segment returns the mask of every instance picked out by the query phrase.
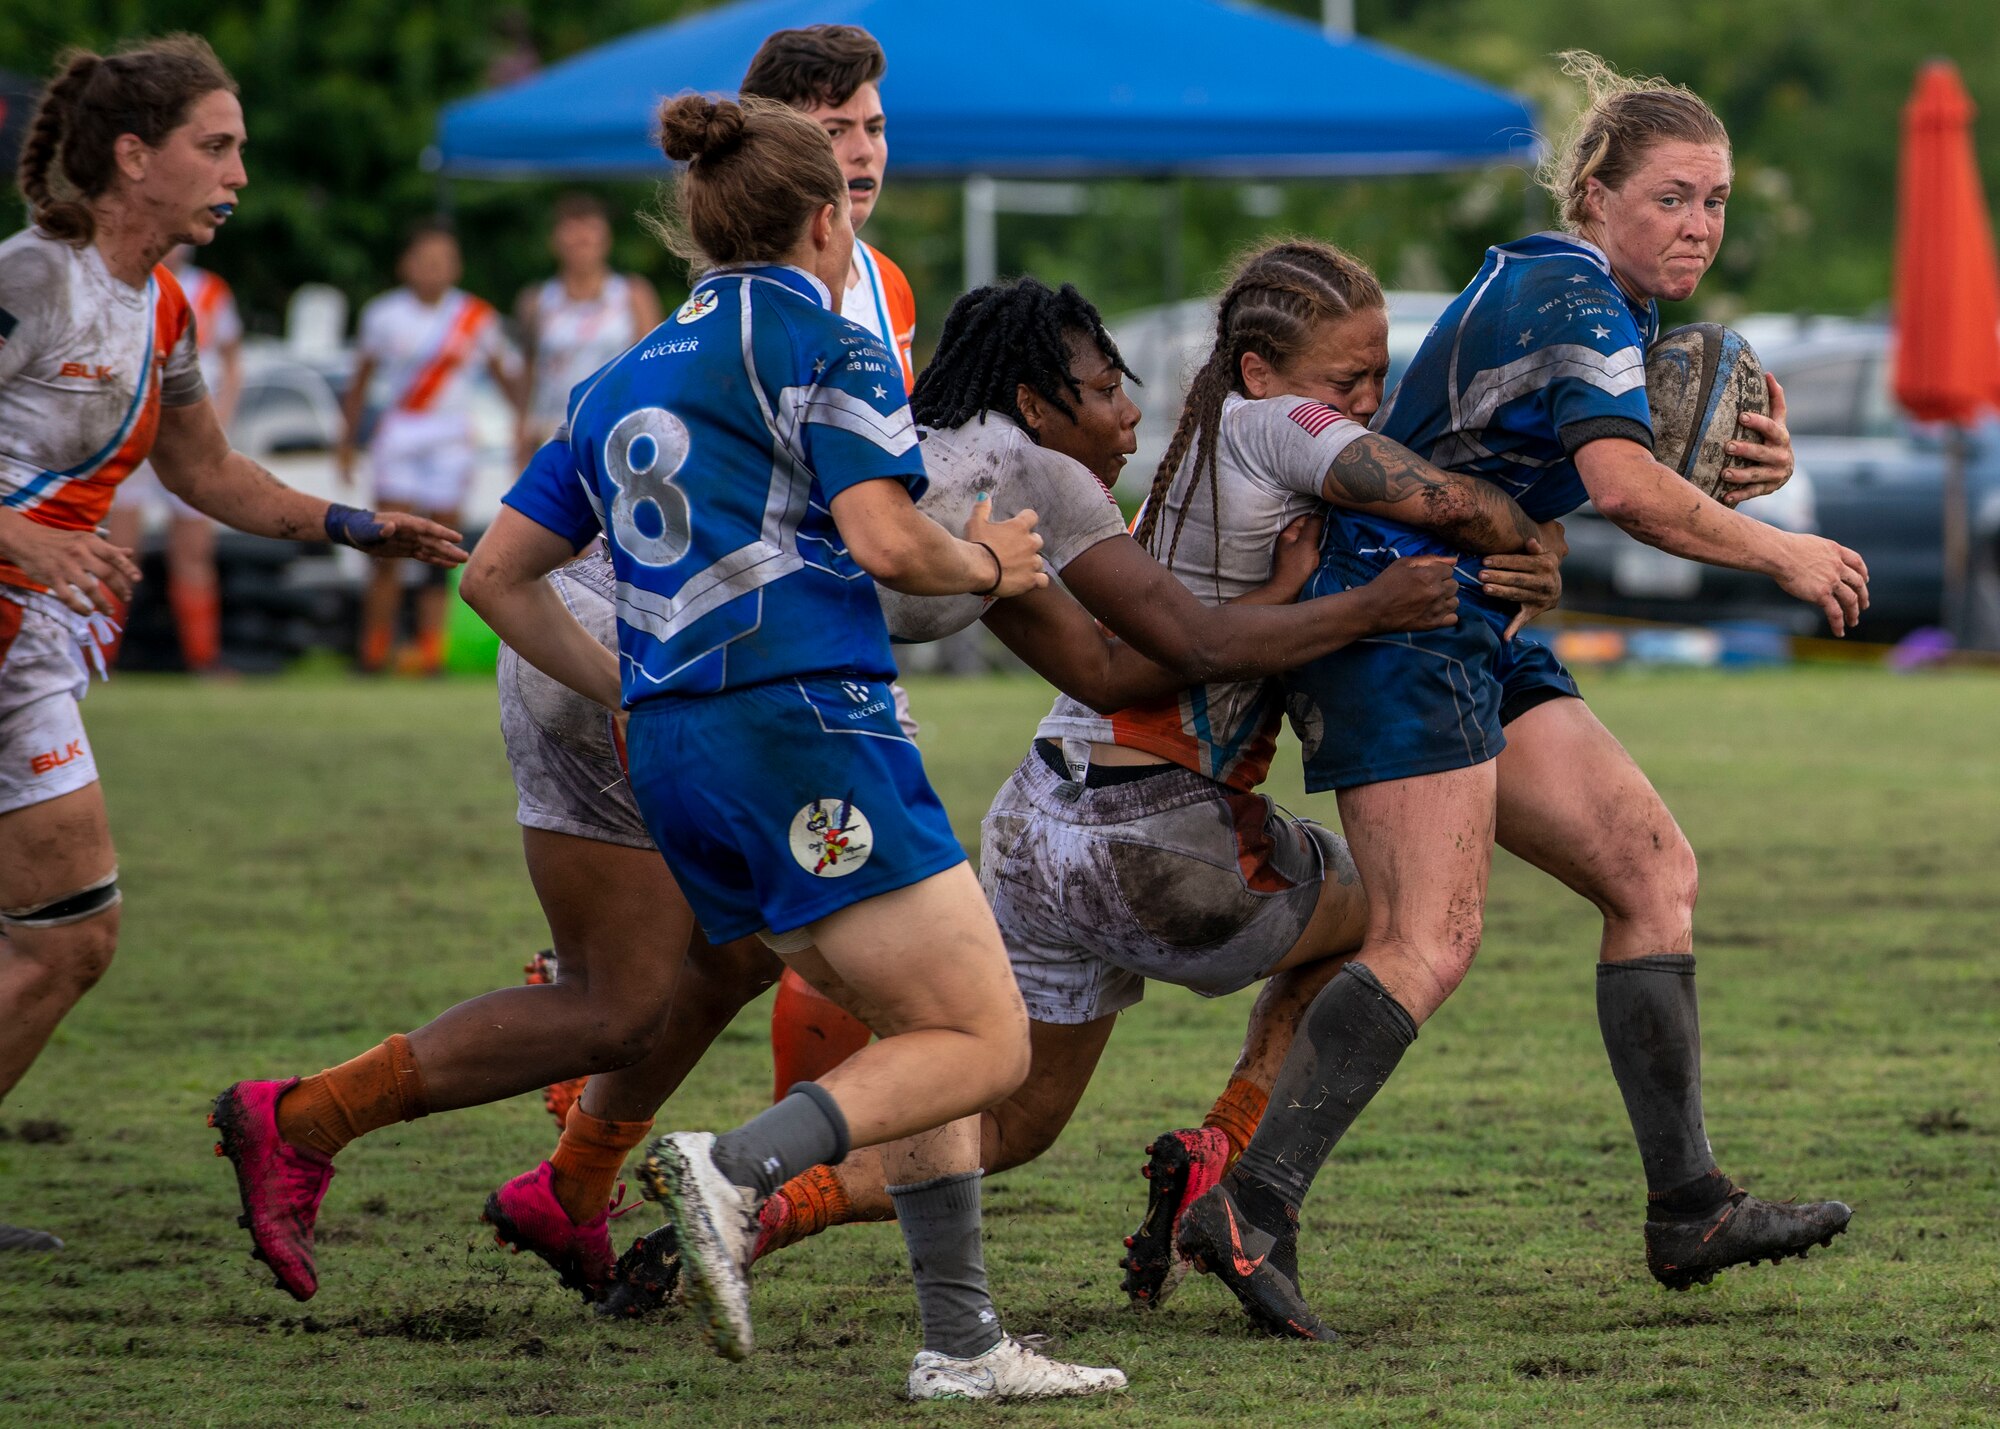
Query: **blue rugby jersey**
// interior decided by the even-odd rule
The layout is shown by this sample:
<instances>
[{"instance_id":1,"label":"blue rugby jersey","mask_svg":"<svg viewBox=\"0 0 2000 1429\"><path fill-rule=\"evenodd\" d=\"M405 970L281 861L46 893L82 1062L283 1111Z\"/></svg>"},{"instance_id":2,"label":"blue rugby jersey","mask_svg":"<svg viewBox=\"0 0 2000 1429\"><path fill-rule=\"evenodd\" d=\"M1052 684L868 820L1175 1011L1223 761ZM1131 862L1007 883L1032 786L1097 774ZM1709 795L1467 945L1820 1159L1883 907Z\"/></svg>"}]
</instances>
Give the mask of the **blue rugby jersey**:
<instances>
[{"instance_id":1,"label":"blue rugby jersey","mask_svg":"<svg viewBox=\"0 0 2000 1429\"><path fill-rule=\"evenodd\" d=\"M1372 427L1441 468L1478 475L1500 486L1537 522L1559 518L1588 500L1573 453L1591 439L1621 437L1653 445L1645 382L1645 354L1659 327L1656 304L1637 309L1616 285L1603 252L1582 239L1550 231L1491 248L1477 276L1440 317ZM1329 512L1323 547L1361 554L1384 567L1399 555L1452 554L1452 547L1398 522L1336 508ZM1478 557L1460 561L1460 579L1476 593Z\"/></svg>"},{"instance_id":2,"label":"blue rugby jersey","mask_svg":"<svg viewBox=\"0 0 2000 1429\"><path fill-rule=\"evenodd\" d=\"M829 513L830 500L859 481L897 479L915 499L925 490L924 468L896 357L866 330L836 315L819 280L787 266L742 266L706 273L677 313L571 393L566 431L539 451L504 502L580 548L604 530L616 577L620 664L626 706L663 694L700 695L801 675L837 673L892 679L895 669L874 582L850 556Z\"/></svg>"}]
</instances>

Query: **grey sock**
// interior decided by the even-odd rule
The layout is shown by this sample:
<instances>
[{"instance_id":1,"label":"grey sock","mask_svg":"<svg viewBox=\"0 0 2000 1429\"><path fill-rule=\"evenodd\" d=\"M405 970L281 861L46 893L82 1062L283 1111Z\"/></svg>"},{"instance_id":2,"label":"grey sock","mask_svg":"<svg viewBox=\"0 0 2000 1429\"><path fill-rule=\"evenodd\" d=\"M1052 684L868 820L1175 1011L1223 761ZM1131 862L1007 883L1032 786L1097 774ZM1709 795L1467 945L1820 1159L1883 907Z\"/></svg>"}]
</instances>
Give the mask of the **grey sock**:
<instances>
[{"instance_id":1,"label":"grey sock","mask_svg":"<svg viewBox=\"0 0 2000 1429\"><path fill-rule=\"evenodd\" d=\"M1701 1088L1700 1043L1694 957L1689 954L1658 954L1597 965L1596 998L1601 1032L1641 1155L1649 1194L1654 1199L1716 1201L1728 1194L1729 1182L1718 1173L1705 1132Z\"/></svg>"},{"instance_id":2,"label":"grey sock","mask_svg":"<svg viewBox=\"0 0 2000 1429\"><path fill-rule=\"evenodd\" d=\"M1239 1182L1267 1186L1295 1212L1335 1144L1387 1079L1418 1032L1411 1016L1363 964L1351 961L1322 989L1308 1009L1276 1081L1267 1110L1233 1174ZM1267 1225L1262 1228L1283 1238L1288 1228Z\"/></svg>"},{"instance_id":3,"label":"grey sock","mask_svg":"<svg viewBox=\"0 0 2000 1429\"><path fill-rule=\"evenodd\" d=\"M713 1154L716 1166L736 1185L754 1188L760 1197L767 1196L793 1176L815 1165L839 1163L850 1149L846 1120L830 1094L813 1082L797 1083L784 1098L745 1124L718 1137Z\"/></svg>"},{"instance_id":4,"label":"grey sock","mask_svg":"<svg viewBox=\"0 0 2000 1429\"><path fill-rule=\"evenodd\" d=\"M972 1171L889 1188L910 1259L923 1328L924 1348L960 1359L984 1354L1001 1340L1003 1332L989 1293L983 1259L980 1204L981 1171Z\"/></svg>"}]
</instances>

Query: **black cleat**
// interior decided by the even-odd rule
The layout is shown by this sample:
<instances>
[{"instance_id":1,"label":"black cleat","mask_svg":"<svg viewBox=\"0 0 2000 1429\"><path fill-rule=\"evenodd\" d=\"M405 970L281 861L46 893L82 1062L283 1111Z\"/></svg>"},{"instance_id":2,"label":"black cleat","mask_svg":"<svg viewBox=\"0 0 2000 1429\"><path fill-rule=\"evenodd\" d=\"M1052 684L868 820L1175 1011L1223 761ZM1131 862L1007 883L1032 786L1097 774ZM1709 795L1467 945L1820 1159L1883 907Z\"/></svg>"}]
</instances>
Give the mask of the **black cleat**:
<instances>
[{"instance_id":1,"label":"black cleat","mask_svg":"<svg viewBox=\"0 0 2000 1429\"><path fill-rule=\"evenodd\" d=\"M1649 1220L1644 1227L1648 1266L1657 1281L1676 1291L1707 1282L1724 1269L1768 1259L1773 1264L1792 1255L1803 1259L1814 1244L1825 1246L1845 1230L1852 1215L1851 1207L1836 1200L1803 1204L1763 1201L1738 1187L1716 1210L1683 1219Z\"/></svg>"},{"instance_id":2,"label":"black cleat","mask_svg":"<svg viewBox=\"0 0 2000 1429\"><path fill-rule=\"evenodd\" d=\"M1148 1200L1140 1227L1123 1242L1129 1253L1118 1262L1126 1273L1120 1284L1134 1308L1155 1308L1171 1294L1185 1274L1187 1263L1175 1250L1174 1235L1182 1212L1221 1179L1228 1161L1229 1144L1225 1135L1215 1127L1165 1132L1145 1147L1149 1160L1141 1171L1148 1183Z\"/></svg>"},{"instance_id":3,"label":"black cleat","mask_svg":"<svg viewBox=\"0 0 2000 1429\"><path fill-rule=\"evenodd\" d=\"M641 1317L670 1307L678 1286L681 1266L678 1242L673 1225L669 1222L638 1238L616 1263L608 1290L595 1307L598 1314L610 1317Z\"/></svg>"},{"instance_id":4,"label":"black cleat","mask_svg":"<svg viewBox=\"0 0 2000 1429\"><path fill-rule=\"evenodd\" d=\"M1176 1240L1178 1250L1197 1270L1216 1276L1238 1299L1254 1323L1268 1334L1317 1342L1337 1342L1338 1334L1315 1316L1292 1280L1271 1263L1279 1239L1246 1219L1226 1182L1211 1189L1183 1212Z\"/></svg>"}]
</instances>

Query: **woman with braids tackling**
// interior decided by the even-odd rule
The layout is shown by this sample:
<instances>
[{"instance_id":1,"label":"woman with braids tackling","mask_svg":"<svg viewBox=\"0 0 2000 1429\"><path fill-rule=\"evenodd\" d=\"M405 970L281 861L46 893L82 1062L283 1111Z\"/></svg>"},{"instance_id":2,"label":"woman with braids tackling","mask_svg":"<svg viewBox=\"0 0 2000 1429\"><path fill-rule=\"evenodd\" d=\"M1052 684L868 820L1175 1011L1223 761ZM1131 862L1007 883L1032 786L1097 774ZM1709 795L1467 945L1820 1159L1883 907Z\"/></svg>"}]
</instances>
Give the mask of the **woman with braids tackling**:
<instances>
[{"instance_id":1,"label":"woman with braids tackling","mask_svg":"<svg viewBox=\"0 0 2000 1429\"><path fill-rule=\"evenodd\" d=\"M18 179L33 225L0 244L0 1098L25 1074L63 1016L108 970L118 942L120 890L106 807L78 704L115 631L110 622L139 576L128 551L99 536L119 483L149 458L162 484L195 510L254 535L355 545L377 556L411 555L443 567L463 561L456 531L413 517L386 519L294 492L228 444L200 371L191 307L164 258L177 243L208 244L232 212L247 180L241 159L245 125L233 80L200 38L178 35L108 56L72 50L42 95L20 154ZM61 1241L46 1233L0 1227L0 1249L56 1249Z\"/></svg>"},{"instance_id":2,"label":"woman with braids tackling","mask_svg":"<svg viewBox=\"0 0 2000 1429\"><path fill-rule=\"evenodd\" d=\"M1299 1292L1296 1257L1299 1209L1332 1149L1393 1073L1423 1023L1459 985L1478 950L1493 842L1558 878L1603 914L1595 993L1600 1030L1640 1154L1646 1185L1643 1234L1648 1269L1664 1285L1681 1289L1733 1266L1797 1255L1845 1230L1851 1211L1842 1202L1771 1202L1749 1195L1717 1167L1705 1128L1692 944L1697 867L1688 842L1645 775L1581 700L1575 682L1547 648L1507 641L1511 610L1482 588L1467 547L1380 512L1331 512L1315 591L1366 582L1386 562L1424 551L1457 559L1465 617L1452 629L1358 642L1287 677L1310 791L1333 789L1370 904L1364 946L1305 1011L1262 1122L1234 1170L1183 1214L1178 1247L1234 1291L1253 1321L1276 1335L1330 1338ZM1732 506L1789 478L1793 458L1775 383L1770 417L1745 417L1727 500L1714 502L1655 460L1643 364L1661 302L1691 298L1721 242L1733 168L1726 130L1698 95L1663 81L1626 79L1587 53L1565 56L1590 99L1545 176L1566 228L1499 246L1430 332L1377 427L1550 521L1588 500L1613 524L1678 556L1761 572L1826 613L1837 635L1867 606L1867 568L1852 550L1740 516Z\"/></svg>"}]
</instances>

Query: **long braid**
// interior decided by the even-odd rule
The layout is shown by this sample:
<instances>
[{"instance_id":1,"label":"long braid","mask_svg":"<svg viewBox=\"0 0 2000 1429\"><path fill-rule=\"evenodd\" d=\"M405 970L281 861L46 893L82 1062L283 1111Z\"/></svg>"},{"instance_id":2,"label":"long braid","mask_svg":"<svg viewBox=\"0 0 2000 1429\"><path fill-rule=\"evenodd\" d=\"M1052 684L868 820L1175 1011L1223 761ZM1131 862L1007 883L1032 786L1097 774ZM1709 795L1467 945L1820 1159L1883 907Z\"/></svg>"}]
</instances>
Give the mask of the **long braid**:
<instances>
[{"instance_id":1,"label":"long braid","mask_svg":"<svg viewBox=\"0 0 2000 1429\"><path fill-rule=\"evenodd\" d=\"M1095 308L1068 283L1058 291L1026 276L1008 283L984 286L960 296L947 315L933 359L918 378L911 399L913 417L924 425L937 428L956 427L987 411L1001 412L1025 427L1026 421L1018 406L1018 388L1023 384L1073 419L1083 389L1071 373L1070 337L1087 338L1118 371L1131 375Z\"/></svg>"},{"instance_id":2,"label":"long braid","mask_svg":"<svg viewBox=\"0 0 2000 1429\"><path fill-rule=\"evenodd\" d=\"M1216 479L1222 411L1230 392L1242 394L1242 360L1253 351L1274 367L1285 368L1312 344L1318 324L1384 305L1380 284L1363 264L1331 245L1299 239L1278 242L1247 257L1218 302L1216 336L1211 352L1191 384L1173 436L1159 466L1135 537L1158 556L1158 535L1185 466L1188 476L1163 561L1172 567L1189 507L1206 480L1214 530L1221 531L1219 484ZM1216 580L1220 579L1218 542Z\"/></svg>"},{"instance_id":3,"label":"long braid","mask_svg":"<svg viewBox=\"0 0 2000 1429\"><path fill-rule=\"evenodd\" d=\"M71 110L104 62L100 56L86 50L71 50L62 55L62 71L42 92L20 151L17 169L17 186L30 205L33 222L54 237L71 242L88 242L95 228L88 208L77 198L62 172L57 160ZM71 191L67 196L58 192L59 188Z\"/></svg>"}]
</instances>

